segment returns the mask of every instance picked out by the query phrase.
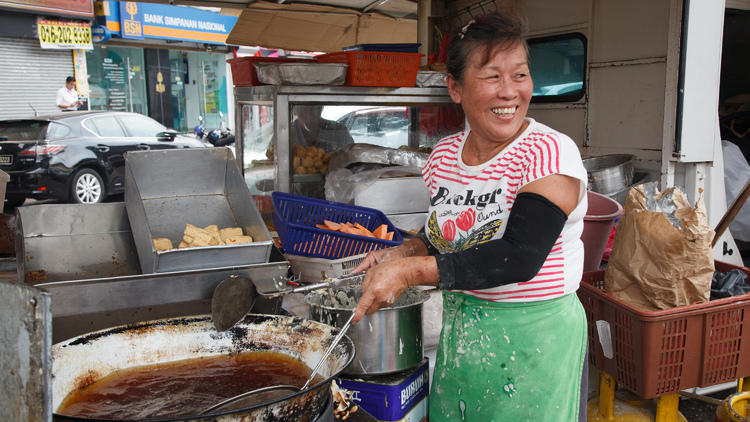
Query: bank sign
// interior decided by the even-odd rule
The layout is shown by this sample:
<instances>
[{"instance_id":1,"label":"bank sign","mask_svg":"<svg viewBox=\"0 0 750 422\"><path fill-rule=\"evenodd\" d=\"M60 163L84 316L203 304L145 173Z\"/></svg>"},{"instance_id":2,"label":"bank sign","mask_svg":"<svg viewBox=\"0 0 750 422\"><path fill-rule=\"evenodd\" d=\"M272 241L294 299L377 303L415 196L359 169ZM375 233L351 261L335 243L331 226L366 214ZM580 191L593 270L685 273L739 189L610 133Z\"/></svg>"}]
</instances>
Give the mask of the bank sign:
<instances>
[{"instance_id":1,"label":"bank sign","mask_svg":"<svg viewBox=\"0 0 750 422\"><path fill-rule=\"evenodd\" d=\"M149 38L217 44L225 44L226 39L238 18L217 13L189 7L150 3L105 0L95 2L94 6L97 23L103 26L115 37L131 39L138 39Z\"/></svg>"}]
</instances>

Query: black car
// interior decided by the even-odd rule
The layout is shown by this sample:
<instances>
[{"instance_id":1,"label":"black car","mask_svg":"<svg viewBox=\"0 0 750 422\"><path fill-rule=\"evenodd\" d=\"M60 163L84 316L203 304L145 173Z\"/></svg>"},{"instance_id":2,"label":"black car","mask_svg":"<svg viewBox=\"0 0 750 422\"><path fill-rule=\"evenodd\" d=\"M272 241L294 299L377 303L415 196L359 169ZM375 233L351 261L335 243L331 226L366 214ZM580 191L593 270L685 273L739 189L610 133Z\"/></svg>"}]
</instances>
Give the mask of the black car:
<instances>
[{"instance_id":1,"label":"black car","mask_svg":"<svg viewBox=\"0 0 750 422\"><path fill-rule=\"evenodd\" d=\"M26 198L43 199L54 199L75 203L100 203L109 195L122 193L124 189L124 154L129 151L212 146L195 138L181 136L152 119L137 113L102 111L84 111L80 112L65 112L44 116L0 121L0 169L11 175L6 187L6 209L21 205Z\"/></svg>"}]
</instances>

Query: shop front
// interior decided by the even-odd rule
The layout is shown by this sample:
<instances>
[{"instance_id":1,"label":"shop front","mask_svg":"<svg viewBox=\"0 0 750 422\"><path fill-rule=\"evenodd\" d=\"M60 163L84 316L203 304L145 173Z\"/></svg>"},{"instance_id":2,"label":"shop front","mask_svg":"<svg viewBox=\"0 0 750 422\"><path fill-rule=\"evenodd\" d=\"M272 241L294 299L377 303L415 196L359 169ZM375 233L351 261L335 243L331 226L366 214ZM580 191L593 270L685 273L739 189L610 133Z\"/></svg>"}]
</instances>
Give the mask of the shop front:
<instances>
[{"instance_id":1,"label":"shop front","mask_svg":"<svg viewBox=\"0 0 750 422\"><path fill-rule=\"evenodd\" d=\"M97 1L95 5L96 20L94 49L86 53L91 109L131 111L147 115L178 131L187 131L202 121L206 128L218 128L222 121L231 127L231 76L227 69L226 61L229 47L223 43L237 18L202 9L138 2Z\"/></svg>"},{"instance_id":2,"label":"shop front","mask_svg":"<svg viewBox=\"0 0 750 422\"><path fill-rule=\"evenodd\" d=\"M55 103L57 90L64 86L66 77L71 76L82 77L78 84L79 89L85 86L85 74L80 74L75 59L77 53L92 47L90 21L93 17L93 7L90 2L72 1L52 1L38 0L29 2L17 1L4 2L3 9L0 13L0 61L3 65L3 69L0 73L0 86L2 90L0 94L0 118L28 117L37 114L45 114L59 111Z\"/></svg>"}]
</instances>

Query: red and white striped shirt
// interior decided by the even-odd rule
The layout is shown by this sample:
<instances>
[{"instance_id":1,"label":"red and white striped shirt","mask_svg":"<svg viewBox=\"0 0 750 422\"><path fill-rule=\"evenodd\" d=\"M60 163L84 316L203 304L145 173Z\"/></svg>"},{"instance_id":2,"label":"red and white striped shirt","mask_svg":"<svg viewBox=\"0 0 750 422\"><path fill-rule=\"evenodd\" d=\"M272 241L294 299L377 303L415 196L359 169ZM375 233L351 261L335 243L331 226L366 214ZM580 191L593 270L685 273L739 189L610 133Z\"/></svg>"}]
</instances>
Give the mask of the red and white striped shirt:
<instances>
[{"instance_id":1,"label":"red and white striped shirt","mask_svg":"<svg viewBox=\"0 0 750 422\"><path fill-rule=\"evenodd\" d=\"M569 216L561 233L537 275L532 280L481 290L458 291L481 299L498 302L526 302L547 300L577 291L583 270L583 244L580 238L583 228L583 219L587 209L586 189L587 175L576 144L567 136L527 117L529 125L523 133L493 158L478 166L468 166L461 160L462 150L470 131L464 131L445 138L438 142L423 170L423 176L432 197L425 231L431 243L442 253L461 251L487 240L501 238L505 230L509 214L519 190L526 184L553 174L562 174L581 180L578 205Z\"/></svg>"}]
</instances>

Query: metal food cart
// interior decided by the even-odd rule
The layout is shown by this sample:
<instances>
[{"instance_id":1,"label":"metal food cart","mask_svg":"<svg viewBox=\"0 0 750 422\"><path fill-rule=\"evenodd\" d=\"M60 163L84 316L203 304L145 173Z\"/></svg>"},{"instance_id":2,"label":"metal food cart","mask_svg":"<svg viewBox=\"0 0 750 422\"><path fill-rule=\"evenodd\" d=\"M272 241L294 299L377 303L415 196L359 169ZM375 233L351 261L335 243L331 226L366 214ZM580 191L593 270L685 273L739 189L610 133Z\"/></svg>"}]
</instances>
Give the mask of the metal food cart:
<instances>
[{"instance_id":1,"label":"metal food cart","mask_svg":"<svg viewBox=\"0 0 750 422\"><path fill-rule=\"evenodd\" d=\"M408 120L408 137L403 145L412 148L433 146L439 139L455 131L455 127L437 127L425 134L425 115L439 109L455 111L459 108L451 99L446 88L435 87L425 88L404 87L398 88L333 86L269 86L235 87L237 140L236 145L236 156L249 187L254 194L261 195L271 191L292 192L293 184L322 183L323 174L294 174L291 164L290 128L293 120L292 109L295 105L322 105L326 107L348 107L352 109L368 107L385 107L392 106L405 107ZM264 155L271 144L273 148L273 156ZM367 142L378 141L371 136ZM360 141L353 134L355 143Z\"/></svg>"}]
</instances>

